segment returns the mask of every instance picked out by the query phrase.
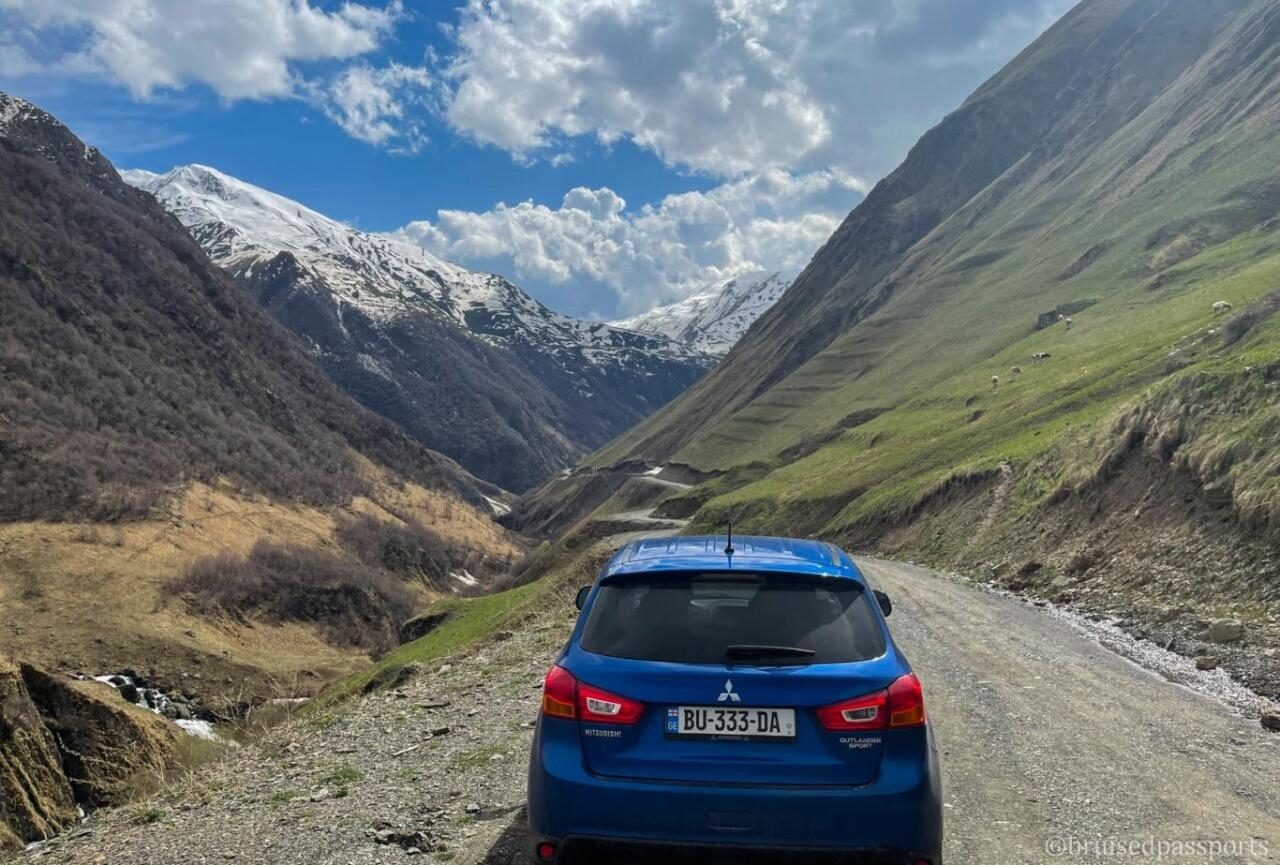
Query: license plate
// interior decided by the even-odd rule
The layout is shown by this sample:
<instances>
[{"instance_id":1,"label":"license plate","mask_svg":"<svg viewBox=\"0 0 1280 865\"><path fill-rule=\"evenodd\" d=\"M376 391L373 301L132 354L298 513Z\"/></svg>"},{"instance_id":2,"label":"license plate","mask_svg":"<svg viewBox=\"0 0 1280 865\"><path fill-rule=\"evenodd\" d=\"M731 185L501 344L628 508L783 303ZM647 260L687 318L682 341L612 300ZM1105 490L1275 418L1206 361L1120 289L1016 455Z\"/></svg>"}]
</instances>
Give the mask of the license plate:
<instances>
[{"instance_id":1,"label":"license plate","mask_svg":"<svg viewBox=\"0 0 1280 865\"><path fill-rule=\"evenodd\" d=\"M670 737L741 741L794 739L796 734L795 725L795 710L788 708L733 708L713 706L674 706L667 708L665 732Z\"/></svg>"}]
</instances>

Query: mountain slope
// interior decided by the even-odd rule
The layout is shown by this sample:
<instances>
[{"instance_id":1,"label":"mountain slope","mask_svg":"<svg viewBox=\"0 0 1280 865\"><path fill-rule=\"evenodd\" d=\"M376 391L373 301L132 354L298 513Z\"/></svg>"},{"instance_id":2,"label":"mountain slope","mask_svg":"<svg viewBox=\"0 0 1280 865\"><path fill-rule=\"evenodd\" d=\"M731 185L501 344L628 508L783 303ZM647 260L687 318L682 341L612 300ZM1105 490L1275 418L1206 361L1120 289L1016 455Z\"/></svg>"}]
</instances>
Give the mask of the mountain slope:
<instances>
[{"instance_id":1,"label":"mountain slope","mask_svg":"<svg viewBox=\"0 0 1280 865\"><path fill-rule=\"evenodd\" d=\"M230 476L261 492L318 503L340 501L365 487L353 451L385 469L432 486L457 486L479 502L479 493L450 462L426 450L377 416L359 409L332 386L154 201L121 181L108 161L44 112L19 99L0 95L0 179L6 204L0 216L0 295L6 319L0 350L0 411L5 437L0 455L1 519L71 516L146 509L174 482Z\"/></svg>"},{"instance_id":2,"label":"mountain slope","mask_svg":"<svg viewBox=\"0 0 1280 865\"><path fill-rule=\"evenodd\" d=\"M1200 75L1194 65L1222 46L1224 28L1243 5L1235 0L1185 4L1156 0L1106 0L1078 6L919 141L899 168L878 184L817 254L781 302L762 317L720 367L666 411L627 436L609 456L629 448L656 458L692 449L681 455L714 465L718 445L751 440L751 456L766 456L794 442L808 423L786 424L758 442L754 433L796 407L810 418L828 413L815 403L830 404L828 375L837 371L852 379L896 364L889 350L917 358L921 351L900 341L922 316L916 305L956 295L958 286L973 287L1015 247L1028 250L1039 240L1061 249L1066 238L1045 228L1089 191L1108 199L1125 190L1104 185L1121 172L1132 185L1143 164L1126 169L1122 159L1142 160L1156 136L1175 133L1172 106L1151 106L1175 84ZM948 353L934 353L932 381L946 374L953 347L969 359L987 354L1012 335L983 326L947 343ZM1057 253L1069 256L1046 280L1017 279L1016 295L1056 303L1064 288L1055 277L1094 244ZM1004 227L1006 237L981 254L974 253L975 238ZM1094 166L1102 176L1081 178ZM1092 237L1087 227L1070 238ZM892 300L898 312L883 309Z\"/></svg>"},{"instance_id":3,"label":"mountain slope","mask_svg":"<svg viewBox=\"0 0 1280 865\"><path fill-rule=\"evenodd\" d=\"M126 171L126 180L151 193L190 230L212 258L250 288L274 318L301 337L330 376L367 407L400 423L422 442L453 457L479 475L511 489L524 490L657 409L702 374L711 359L671 340L578 320L551 311L499 276L471 272L436 258L418 246L397 237L360 232L287 199L202 166L186 166L162 175Z\"/></svg>"},{"instance_id":4,"label":"mountain slope","mask_svg":"<svg viewBox=\"0 0 1280 865\"><path fill-rule=\"evenodd\" d=\"M726 355L756 319L776 303L794 279L781 273L751 272L713 284L705 290L682 300L627 319L613 322L616 327L666 336L701 352L717 356Z\"/></svg>"},{"instance_id":5,"label":"mountain slope","mask_svg":"<svg viewBox=\"0 0 1280 865\"><path fill-rule=\"evenodd\" d=\"M1280 442L1276 389L1280 384L1280 113L1280 6L1260 0L1086 0L920 140L903 164L855 209L778 304L758 321L718 368L666 409L591 458L593 468L678 463L717 477L666 503L658 512L694 517L695 530L733 519L744 530L808 534L975 567L990 565L1020 585L1115 605L1117 595L1158 607L1182 598L1249 617L1275 600L1280 496L1274 465ZM1214 314L1219 299L1234 305L1231 313Z\"/></svg>"}]
</instances>

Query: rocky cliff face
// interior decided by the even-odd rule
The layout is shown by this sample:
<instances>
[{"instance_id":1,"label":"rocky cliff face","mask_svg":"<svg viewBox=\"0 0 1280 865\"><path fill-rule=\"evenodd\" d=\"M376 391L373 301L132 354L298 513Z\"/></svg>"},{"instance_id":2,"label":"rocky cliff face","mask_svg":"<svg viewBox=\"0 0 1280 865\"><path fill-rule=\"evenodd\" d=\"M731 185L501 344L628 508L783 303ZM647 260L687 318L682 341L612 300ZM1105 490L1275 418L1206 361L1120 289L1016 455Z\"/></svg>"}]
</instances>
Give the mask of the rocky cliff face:
<instances>
[{"instance_id":1,"label":"rocky cliff face","mask_svg":"<svg viewBox=\"0 0 1280 865\"><path fill-rule=\"evenodd\" d=\"M48 838L74 825L78 820L77 809L56 742L32 700L19 667L6 659L0 657L0 851L19 848L23 844Z\"/></svg>"},{"instance_id":2,"label":"rocky cliff face","mask_svg":"<svg viewBox=\"0 0 1280 865\"><path fill-rule=\"evenodd\" d=\"M74 680L22 663L22 677L44 723L57 742L65 773L77 801L91 807L121 805L160 786L175 758L177 727L159 716L130 704L113 687L91 680Z\"/></svg>"},{"instance_id":3,"label":"rocky cliff face","mask_svg":"<svg viewBox=\"0 0 1280 865\"><path fill-rule=\"evenodd\" d=\"M0 657L0 850L48 838L73 826L80 818L78 806L89 808L122 805L160 786L175 763L177 736L186 735L166 719L131 704L116 689L92 680L79 680Z\"/></svg>"}]
</instances>

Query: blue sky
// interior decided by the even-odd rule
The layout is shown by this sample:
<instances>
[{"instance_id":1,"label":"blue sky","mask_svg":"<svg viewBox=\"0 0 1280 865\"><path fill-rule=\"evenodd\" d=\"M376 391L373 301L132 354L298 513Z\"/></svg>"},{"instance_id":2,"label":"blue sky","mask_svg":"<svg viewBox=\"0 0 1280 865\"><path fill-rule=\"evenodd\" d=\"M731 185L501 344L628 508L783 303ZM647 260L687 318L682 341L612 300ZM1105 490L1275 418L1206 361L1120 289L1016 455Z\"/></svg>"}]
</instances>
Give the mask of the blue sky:
<instances>
[{"instance_id":1,"label":"blue sky","mask_svg":"<svg viewBox=\"0 0 1280 865\"><path fill-rule=\"evenodd\" d=\"M0 88L41 104L121 166L164 171L175 165L203 162L370 231L400 231L437 253L471 267L501 271L556 308L587 317L619 317L688 295L713 282L753 269L799 270L864 192L900 160L912 142L1068 8L1069 0L500 0L450 2L251 0L0 0Z\"/></svg>"}]
</instances>

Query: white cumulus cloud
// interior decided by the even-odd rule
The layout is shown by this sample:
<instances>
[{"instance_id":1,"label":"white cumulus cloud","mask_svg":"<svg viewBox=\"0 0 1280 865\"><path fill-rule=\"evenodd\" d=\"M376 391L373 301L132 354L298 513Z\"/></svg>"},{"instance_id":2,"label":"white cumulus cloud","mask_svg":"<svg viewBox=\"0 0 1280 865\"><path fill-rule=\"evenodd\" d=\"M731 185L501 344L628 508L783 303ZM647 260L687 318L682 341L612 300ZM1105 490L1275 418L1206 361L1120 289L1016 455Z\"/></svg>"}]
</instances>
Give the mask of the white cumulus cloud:
<instances>
[{"instance_id":1,"label":"white cumulus cloud","mask_svg":"<svg viewBox=\"0 0 1280 865\"><path fill-rule=\"evenodd\" d=\"M456 31L457 50L446 70L454 86L447 110L449 122L478 139L521 154L548 147L558 136L592 135L606 144L626 136L671 162L732 175L797 162L831 138L830 122L804 81L793 75L790 63L734 3L691 0L672 2L636 2L625 0L471 0Z\"/></svg>"},{"instance_id":2,"label":"white cumulus cloud","mask_svg":"<svg viewBox=\"0 0 1280 865\"><path fill-rule=\"evenodd\" d=\"M71 44L56 65L77 75L94 70L127 86L138 98L147 98L159 89L177 89L192 83L204 83L226 100L275 98L294 93L298 82L291 65L296 62L351 58L377 49L402 12L399 2L380 8L347 2L330 12L313 6L306 0L194 0L182 2L159 0L0 0L0 9L18 17L37 32L60 31Z\"/></svg>"},{"instance_id":3,"label":"white cumulus cloud","mask_svg":"<svg viewBox=\"0 0 1280 865\"><path fill-rule=\"evenodd\" d=\"M583 316L612 317L634 313L692 294L712 282L752 269L800 270L866 189L859 179L834 169L795 175L776 169L726 182L707 191L669 195L657 203L629 211L623 198L609 188L569 190L557 208L533 203L501 204L485 212L440 210L435 220L410 223L400 233L443 257L471 266L507 273L539 285L539 295L554 306Z\"/></svg>"},{"instance_id":4,"label":"white cumulus cloud","mask_svg":"<svg viewBox=\"0 0 1280 865\"><path fill-rule=\"evenodd\" d=\"M726 177L778 168L801 172L834 166L872 177L888 170L915 138L1070 6L1073 0L469 0L453 33L456 48L443 71L450 83L446 117L456 130L525 158L554 153L563 140L588 135L606 144L626 137L670 163Z\"/></svg>"},{"instance_id":5,"label":"white cumulus cloud","mask_svg":"<svg viewBox=\"0 0 1280 865\"><path fill-rule=\"evenodd\" d=\"M414 109L426 102L432 80L429 72L424 68L393 63L381 69L364 64L356 64L347 68L322 90L314 94L328 116L351 136L376 146L389 146L406 153L418 152L427 140L419 122L414 119Z\"/></svg>"}]
</instances>

